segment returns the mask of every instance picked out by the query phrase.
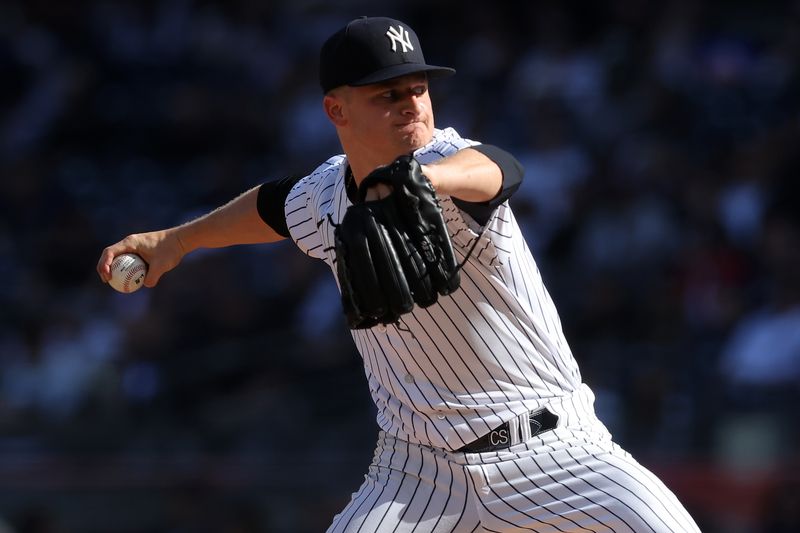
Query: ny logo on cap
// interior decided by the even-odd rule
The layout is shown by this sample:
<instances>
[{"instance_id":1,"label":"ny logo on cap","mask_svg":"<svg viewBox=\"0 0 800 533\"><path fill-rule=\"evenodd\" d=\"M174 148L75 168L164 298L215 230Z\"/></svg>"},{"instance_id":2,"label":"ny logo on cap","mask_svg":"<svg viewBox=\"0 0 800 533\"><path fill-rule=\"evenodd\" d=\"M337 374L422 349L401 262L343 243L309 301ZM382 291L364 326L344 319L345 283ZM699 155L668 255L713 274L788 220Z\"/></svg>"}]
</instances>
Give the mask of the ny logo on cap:
<instances>
[{"instance_id":1,"label":"ny logo on cap","mask_svg":"<svg viewBox=\"0 0 800 533\"><path fill-rule=\"evenodd\" d=\"M408 31L404 29L400 24L396 28L390 25L386 35L390 38L392 46L392 50L396 52L398 42L402 47L402 52L405 53L410 50L413 51L414 49L411 43Z\"/></svg>"}]
</instances>

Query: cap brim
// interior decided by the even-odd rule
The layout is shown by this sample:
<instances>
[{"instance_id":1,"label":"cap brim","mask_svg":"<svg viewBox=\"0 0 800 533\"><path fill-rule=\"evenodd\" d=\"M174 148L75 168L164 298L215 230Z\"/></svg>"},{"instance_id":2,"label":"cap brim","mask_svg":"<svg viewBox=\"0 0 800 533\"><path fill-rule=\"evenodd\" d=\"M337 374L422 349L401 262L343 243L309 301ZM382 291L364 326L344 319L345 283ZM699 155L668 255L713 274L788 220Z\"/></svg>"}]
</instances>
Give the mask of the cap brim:
<instances>
[{"instance_id":1,"label":"cap brim","mask_svg":"<svg viewBox=\"0 0 800 533\"><path fill-rule=\"evenodd\" d=\"M451 68L432 65L421 65L417 63L407 63L403 64L390 66L372 73L371 74L353 82L347 84L351 86L363 86L383 82L392 79L410 74L421 72L427 73L429 77L446 77L455 74L455 69Z\"/></svg>"}]
</instances>

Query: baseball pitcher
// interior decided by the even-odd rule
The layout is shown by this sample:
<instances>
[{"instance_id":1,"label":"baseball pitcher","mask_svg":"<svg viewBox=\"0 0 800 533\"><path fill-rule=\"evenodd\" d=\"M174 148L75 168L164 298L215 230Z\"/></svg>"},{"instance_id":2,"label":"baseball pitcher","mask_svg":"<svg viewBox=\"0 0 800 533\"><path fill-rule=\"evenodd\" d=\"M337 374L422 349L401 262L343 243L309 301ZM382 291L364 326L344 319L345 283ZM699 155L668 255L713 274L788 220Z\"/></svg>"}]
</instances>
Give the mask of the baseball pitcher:
<instances>
[{"instance_id":1,"label":"baseball pitcher","mask_svg":"<svg viewBox=\"0 0 800 533\"><path fill-rule=\"evenodd\" d=\"M150 265L144 285L152 287L189 252L201 248L292 239L304 253L329 265L341 291L343 312L363 361L369 388L377 408L378 444L366 478L341 513L334 517L329 532L579 532L654 533L699 531L692 518L666 486L616 444L593 410L593 392L584 384L562 329L559 316L508 202L523 178L520 164L503 149L462 138L453 128L435 128L428 81L455 71L426 63L417 35L407 24L390 18L360 18L352 21L328 39L321 50L319 75L325 113L337 131L344 153L329 158L305 177L264 183L205 216L181 226L129 236L103 250L96 269L105 282L115 255L138 252Z\"/></svg>"}]
</instances>

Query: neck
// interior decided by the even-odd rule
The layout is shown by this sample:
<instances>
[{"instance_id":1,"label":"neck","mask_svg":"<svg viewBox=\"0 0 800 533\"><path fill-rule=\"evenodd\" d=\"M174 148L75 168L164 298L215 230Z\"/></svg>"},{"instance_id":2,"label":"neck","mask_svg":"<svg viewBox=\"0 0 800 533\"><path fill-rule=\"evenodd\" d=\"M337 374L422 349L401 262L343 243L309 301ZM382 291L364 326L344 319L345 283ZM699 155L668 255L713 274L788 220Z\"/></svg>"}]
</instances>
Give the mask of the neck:
<instances>
[{"instance_id":1,"label":"neck","mask_svg":"<svg viewBox=\"0 0 800 533\"><path fill-rule=\"evenodd\" d=\"M347 158L347 162L357 185L360 185L362 180L372 171L381 166L387 165L402 155L411 154L415 149L403 151L379 154L373 151L363 151L348 149L343 142L342 147Z\"/></svg>"},{"instance_id":2,"label":"neck","mask_svg":"<svg viewBox=\"0 0 800 533\"><path fill-rule=\"evenodd\" d=\"M397 156L389 159L383 160L361 161L363 160L353 159L348 155L348 162L356 184L360 184L365 177L378 167L381 166L387 165L402 154L398 154Z\"/></svg>"},{"instance_id":3,"label":"neck","mask_svg":"<svg viewBox=\"0 0 800 533\"><path fill-rule=\"evenodd\" d=\"M360 184L365 177L377 167L388 164L401 154L397 154L381 152L364 147L343 142L342 147L347 158L350 169L357 184Z\"/></svg>"},{"instance_id":4,"label":"neck","mask_svg":"<svg viewBox=\"0 0 800 533\"><path fill-rule=\"evenodd\" d=\"M388 150L380 151L371 146L350 142L340 136L340 141L345 154L356 184L360 184L363 179L376 168L380 166L388 165L398 157L402 155L409 154L420 147L411 147L406 150Z\"/></svg>"}]
</instances>

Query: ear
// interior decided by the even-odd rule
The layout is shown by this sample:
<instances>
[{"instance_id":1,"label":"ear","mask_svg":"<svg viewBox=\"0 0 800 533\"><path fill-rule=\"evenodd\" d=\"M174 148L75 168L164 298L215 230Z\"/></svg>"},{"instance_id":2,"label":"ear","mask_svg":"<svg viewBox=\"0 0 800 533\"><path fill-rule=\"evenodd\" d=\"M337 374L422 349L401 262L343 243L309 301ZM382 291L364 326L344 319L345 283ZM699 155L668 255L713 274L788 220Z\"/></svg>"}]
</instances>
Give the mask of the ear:
<instances>
[{"instance_id":1,"label":"ear","mask_svg":"<svg viewBox=\"0 0 800 533\"><path fill-rule=\"evenodd\" d=\"M323 104L325 112L331 122L336 126L342 126L346 124L346 120L343 105L342 98L332 93L324 95Z\"/></svg>"}]
</instances>

